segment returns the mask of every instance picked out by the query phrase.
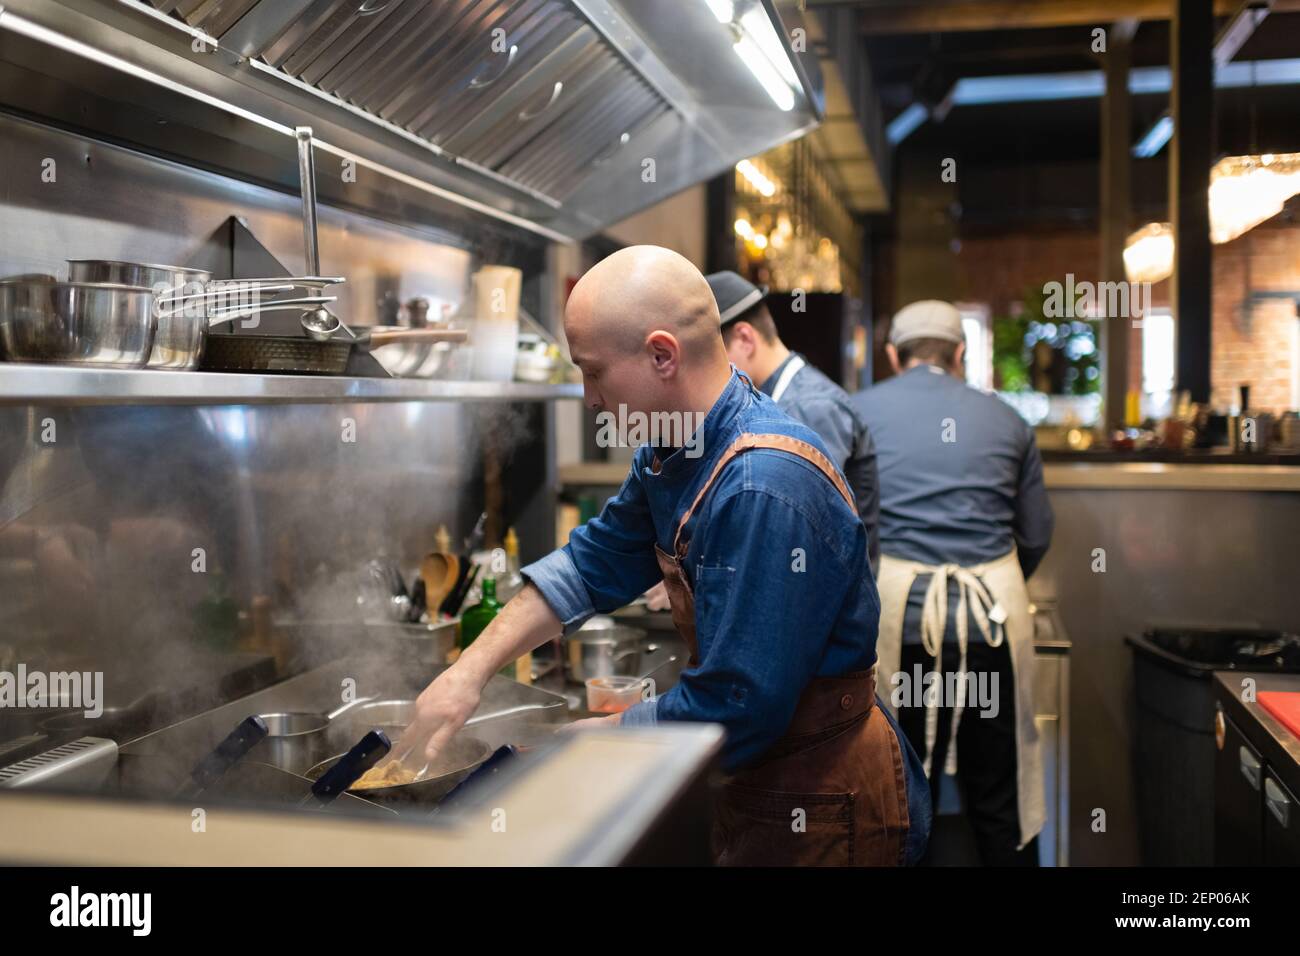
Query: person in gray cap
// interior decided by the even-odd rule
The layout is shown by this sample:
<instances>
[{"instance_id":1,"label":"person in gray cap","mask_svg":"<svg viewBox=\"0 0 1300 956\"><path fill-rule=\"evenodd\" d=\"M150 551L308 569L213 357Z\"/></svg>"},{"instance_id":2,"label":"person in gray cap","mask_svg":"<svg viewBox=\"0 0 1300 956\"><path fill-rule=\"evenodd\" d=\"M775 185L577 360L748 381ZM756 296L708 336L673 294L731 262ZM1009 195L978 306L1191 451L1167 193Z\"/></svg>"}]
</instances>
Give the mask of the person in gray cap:
<instances>
[{"instance_id":1,"label":"person in gray cap","mask_svg":"<svg viewBox=\"0 0 1300 956\"><path fill-rule=\"evenodd\" d=\"M775 323L765 303L767 290L754 285L735 272L723 271L706 276L719 308L721 329L730 362L744 373L786 413L814 430L831 453L831 460L841 469L854 496L858 512L868 533L868 557L874 574L879 562L879 489L876 470L876 451L870 434L853 407L848 394L800 354L789 350L779 337Z\"/></svg>"},{"instance_id":2,"label":"person in gray cap","mask_svg":"<svg viewBox=\"0 0 1300 956\"><path fill-rule=\"evenodd\" d=\"M954 782L982 861L990 865L1037 865L1037 839L1044 821L1043 772L1033 705L1033 635L1026 581L1048 550L1054 519L1044 486L1041 460L1031 428L1009 405L964 383L964 334L959 311L949 303L927 299L907 306L894 316L886 349L895 376L853 396L853 404L872 432L879 453L881 563L878 578L881 606L878 670L901 726L924 760L937 810ZM929 859L940 861L946 850L943 830L936 826Z\"/></svg>"}]
</instances>

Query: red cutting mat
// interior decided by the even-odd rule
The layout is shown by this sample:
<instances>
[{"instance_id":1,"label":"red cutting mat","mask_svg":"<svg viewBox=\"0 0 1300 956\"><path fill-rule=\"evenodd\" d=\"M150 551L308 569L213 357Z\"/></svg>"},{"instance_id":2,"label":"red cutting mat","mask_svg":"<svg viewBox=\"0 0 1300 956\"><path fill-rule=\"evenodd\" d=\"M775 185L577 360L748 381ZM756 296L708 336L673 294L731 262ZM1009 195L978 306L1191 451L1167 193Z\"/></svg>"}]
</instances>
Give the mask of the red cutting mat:
<instances>
[{"instance_id":1,"label":"red cutting mat","mask_svg":"<svg viewBox=\"0 0 1300 956\"><path fill-rule=\"evenodd\" d=\"M1300 692L1259 691L1258 696L1258 701L1270 714L1284 725L1293 734L1300 738Z\"/></svg>"}]
</instances>

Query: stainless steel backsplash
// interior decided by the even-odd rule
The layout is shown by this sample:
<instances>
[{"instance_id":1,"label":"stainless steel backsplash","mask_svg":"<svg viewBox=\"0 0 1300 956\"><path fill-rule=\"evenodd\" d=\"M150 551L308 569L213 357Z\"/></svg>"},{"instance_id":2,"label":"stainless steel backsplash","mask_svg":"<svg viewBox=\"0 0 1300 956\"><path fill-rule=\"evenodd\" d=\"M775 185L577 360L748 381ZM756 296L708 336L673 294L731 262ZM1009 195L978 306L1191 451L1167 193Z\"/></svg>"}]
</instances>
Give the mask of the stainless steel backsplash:
<instances>
[{"instance_id":1,"label":"stainless steel backsplash","mask_svg":"<svg viewBox=\"0 0 1300 956\"><path fill-rule=\"evenodd\" d=\"M369 559L389 554L410 574L444 523L459 543L482 505L478 437L489 434L521 452L524 489L513 494L505 520L528 526L521 512L544 515L546 408L433 401L429 403L220 406L0 406L0 671L22 662L30 668L104 671L108 704L130 702L140 690L216 680L224 665L247 653L253 599L267 596L276 621L359 622L359 582ZM188 265L204 256L205 243L234 215L290 270L302 268L302 231L298 198L9 117L0 116L0 274L63 271L69 257L121 258ZM434 223L395 225L342 210L320 209L322 272L348 276L337 307L348 322L373 323L383 294L458 303L479 256L525 267L525 301L536 292L539 242L531 237L445 236ZM527 552L550 546L545 531L519 528ZM314 664L309 640L292 669ZM355 422L355 442L344 441L345 421ZM321 657L339 650L321 643Z\"/></svg>"}]
</instances>

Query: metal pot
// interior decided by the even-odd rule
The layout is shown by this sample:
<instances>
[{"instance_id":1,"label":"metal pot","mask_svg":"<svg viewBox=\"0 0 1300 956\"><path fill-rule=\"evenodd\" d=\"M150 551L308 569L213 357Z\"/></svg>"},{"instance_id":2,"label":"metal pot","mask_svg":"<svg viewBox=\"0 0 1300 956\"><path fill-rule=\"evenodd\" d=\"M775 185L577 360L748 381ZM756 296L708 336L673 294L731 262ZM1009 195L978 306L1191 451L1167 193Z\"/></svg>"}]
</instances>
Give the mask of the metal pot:
<instances>
[{"instance_id":1,"label":"metal pot","mask_svg":"<svg viewBox=\"0 0 1300 956\"><path fill-rule=\"evenodd\" d=\"M365 702L364 697L361 701L347 703L328 713L312 712L271 712L257 715L266 723L268 730L266 738L259 744L258 759L283 769L298 771L321 760L335 748L335 736L330 733L334 719ZM345 739L352 739L357 735L351 732L349 724Z\"/></svg>"},{"instance_id":2,"label":"metal pot","mask_svg":"<svg viewBox=\"0 0 1300 956\"><path fill-rule=\"evenodd\" d=\"M0 281L0 350L8 361L124 368L142 368L148 360L155 330L154 297L151 288L119 284L51 281L47 279L13 279Z\"/></svg>"},{"instance_id":3,"label":"metal pot","mask_svg":"<svg viewBox=\"0 0 1300 956\"><path fill-rule=\"evenodd\" d=\"M117 260L76 259L68 261L70 280L75 281L117 283L150 288L154 293L154 305L157 328L147 367L180 370L197 368L207 336L209 325L221 318L231 319L290 307L286 301L249 304L249 296L283 292L295 288L319 288L345 281L339 277L306 277L235 279L213 283L211 272L192 268ZM292 306L323 304L324 299L294 299ZM221 308L223 304L241 307L237 314Z\"/></svg>"},{"instance_id":4,"label":"metal pot","mask_svg":"<svg viewBox=\"0 0 1300 956\"><path fill-rule=\"evenodd\" d=\"M307 767L318 761L330 748L326 732L330 726L330 719L326 714L306 712L277 712L257 715L267 724L268 734L258 747L257 758L282 769L289 769Z\"/></svg>"},{"instance_id":5,"label":"metal pot","mask_svg":"<svg viewBox=\"0 0 1300 956\"><path fill-rule=\"evenodd\" d=\"M647 636L645 631L612 623L606 623L606 619L597 619L594 625L592 621L564 639L565 647L564 662L566 678L581 685L592 677L633 676L639 674L642 656L642 640Z\"/></svg>"},{"instance_id":6,"label":"metal pot","mask_svg":"<svg viewBox=\"0 0 1300 956\"><path fill-rule=\"evenodd\" d=\"M172 290L206 291L205 287L212 277L210 271L177 266L150 264L117 260L69 259L69 281L121 284L146 287L153 289L164 286Z\"/></svg>"}]
</instances>

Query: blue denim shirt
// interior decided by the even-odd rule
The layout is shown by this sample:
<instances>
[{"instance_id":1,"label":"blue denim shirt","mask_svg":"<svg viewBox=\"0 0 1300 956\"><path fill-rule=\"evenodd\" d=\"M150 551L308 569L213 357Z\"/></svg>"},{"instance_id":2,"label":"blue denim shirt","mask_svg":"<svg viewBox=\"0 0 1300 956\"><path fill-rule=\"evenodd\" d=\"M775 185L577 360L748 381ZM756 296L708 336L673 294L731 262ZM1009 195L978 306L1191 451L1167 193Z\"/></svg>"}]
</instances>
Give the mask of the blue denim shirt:
<instances>
[{"instance_id":1,"label":"blue denim shirt","mask_svg":"<svg viewBox=\"0 0 1300 956\"><path fill-rule=\"evenodd\" d=\"M716 722L727 728L723 768L730 773L757 758L788 726L801 693L813 676L836 676L874 665L880 602L867 560L866 534L862 522L824 475L808 462L780 450L757 449L746 452L726 466L682 534L690 543L684 566L695 596L699 664L684 671L678 684L654 700L639 703L623 713L624 725L652 724L657 720ZM651 469L656 449L642 445L620 490L597 517L573 531L566 546L521 570L524 577L537 586L569 634L593 614L619 608L661 580L653 545L672 553L676 525L725 450L742 432L786 434L827 452L814 431L790 418L734 368L731 379L705 419L699 456L686 457L687 445L664 458L658 473Z\"/></svg>"}]
</instances>

